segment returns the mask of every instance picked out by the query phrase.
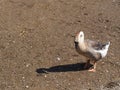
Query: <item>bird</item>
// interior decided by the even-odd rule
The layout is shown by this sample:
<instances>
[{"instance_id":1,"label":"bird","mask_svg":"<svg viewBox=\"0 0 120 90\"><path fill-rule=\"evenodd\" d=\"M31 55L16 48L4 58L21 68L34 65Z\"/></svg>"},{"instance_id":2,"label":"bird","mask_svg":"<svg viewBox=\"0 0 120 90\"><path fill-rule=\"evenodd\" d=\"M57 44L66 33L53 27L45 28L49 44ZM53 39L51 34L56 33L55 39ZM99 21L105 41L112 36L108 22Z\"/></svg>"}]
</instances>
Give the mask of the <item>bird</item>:
<instances>
[{"instance_id":1,"label":"bird","mask_svg":"<svg viewBox=\"0 0 120 90\"><path fill-rule=\"evenodd\" d=\"M84 33L85 32L81 31L75 36L74 44L75 42L75 48L77 52L81 55L85 56L87 59L88 57L88 59L85 65L84 64L84 69L87 69L91 62L92 62L93 66L91 69L90 67L88 71L95 72L96 72L96 66L97 62L106 56L110 45L110 41L107 42L103 44L103 43L95 41L89 39L85 39Z\"/></svg>"}]
</instances>

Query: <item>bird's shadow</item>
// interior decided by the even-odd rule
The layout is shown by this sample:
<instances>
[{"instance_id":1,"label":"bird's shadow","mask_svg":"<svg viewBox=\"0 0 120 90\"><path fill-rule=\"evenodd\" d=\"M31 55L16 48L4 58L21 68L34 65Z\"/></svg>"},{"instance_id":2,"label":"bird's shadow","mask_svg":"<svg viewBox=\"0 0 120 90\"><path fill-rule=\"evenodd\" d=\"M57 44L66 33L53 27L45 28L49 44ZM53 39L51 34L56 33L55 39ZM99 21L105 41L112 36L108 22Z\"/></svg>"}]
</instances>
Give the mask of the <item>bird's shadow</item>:
<instances>
[{"instance_id":1,"label":"bird's shadow","mask_svg":"<svg viewBox=\"0 0 120 90\"><path fill-rule=\"evenodd\" d=\"M82 63L84 62L80 63L72 64L60 65L47 68L40 68L36 69L36 72L39 74L44 73L48 74L46 73L53 72L66 72L75 71L79 71L88 70L88 68L90 68L92 65L90 63L89 67L85 69L84 68L84 67L86 63Z\"/></svg>"}]
</instances>

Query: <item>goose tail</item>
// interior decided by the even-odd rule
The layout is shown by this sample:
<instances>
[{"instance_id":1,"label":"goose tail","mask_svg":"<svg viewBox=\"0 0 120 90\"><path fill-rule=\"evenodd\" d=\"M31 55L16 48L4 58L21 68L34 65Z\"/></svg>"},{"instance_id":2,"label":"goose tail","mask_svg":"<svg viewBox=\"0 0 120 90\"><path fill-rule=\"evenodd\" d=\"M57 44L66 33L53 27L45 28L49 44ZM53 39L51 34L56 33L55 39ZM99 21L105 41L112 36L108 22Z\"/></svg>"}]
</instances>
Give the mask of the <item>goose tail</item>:
<instances>
[{"instance_id":1,"label":"goose tail","mask_svg":"<svg viewBox=\"0 0 120 90\"><path fill-rule=\"evenodd\" d=\"M109 50L108 49L110 45L110 42L107 42L105 46L105 49Z\"/></svg>"},{"instance_id":2,"label":"goose tail","mask_svg":"<svg viewBox=\"0 0 120 90\"><path fill-rule=\"evenodd\" d=\"M105 56L106 56L110 45L110 42L107 42L101 50L95 50L95 52L100 53L103 59Z\"/></svg>"}]
</instances>

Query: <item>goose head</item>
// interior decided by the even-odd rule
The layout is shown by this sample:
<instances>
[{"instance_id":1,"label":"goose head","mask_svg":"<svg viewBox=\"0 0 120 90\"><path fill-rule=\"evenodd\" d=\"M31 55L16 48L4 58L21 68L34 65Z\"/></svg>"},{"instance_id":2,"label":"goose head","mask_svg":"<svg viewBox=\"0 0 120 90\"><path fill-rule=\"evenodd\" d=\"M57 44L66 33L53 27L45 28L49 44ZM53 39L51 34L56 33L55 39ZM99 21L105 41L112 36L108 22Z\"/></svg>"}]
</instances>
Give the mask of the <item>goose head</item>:
<instances>
[{"instance_id":1,"label":"goose head","mask_svg":"<svg viewBox=\"0 0 120 90\"><path fill-rule=\"evenodd\" d=\"M76 35L75 40L75 42L83 43L84 41L84 35L83 31L81 31Z\"/></svg>"}]
</instances>

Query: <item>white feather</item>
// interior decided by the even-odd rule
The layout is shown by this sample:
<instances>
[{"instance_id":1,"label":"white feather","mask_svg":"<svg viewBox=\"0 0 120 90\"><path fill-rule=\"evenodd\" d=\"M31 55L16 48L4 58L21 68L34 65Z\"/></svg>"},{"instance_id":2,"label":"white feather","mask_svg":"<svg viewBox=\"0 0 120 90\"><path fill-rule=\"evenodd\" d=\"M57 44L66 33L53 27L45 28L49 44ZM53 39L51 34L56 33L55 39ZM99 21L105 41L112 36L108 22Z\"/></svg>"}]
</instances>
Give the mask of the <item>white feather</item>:
<instances>
[{"instance_id":1,"label":"white feather","mask_svg":"<svg viewBox=\"0 0 120 90\"><path fill-rule=\"evenodd\" d=\"M104 49L100 50L95 50L95 52L100 53L103 59L107 54L108 50L108 49L110 45L110 42L108 42L108 43L105 47Z\"/></svg>"}]
</instances>

